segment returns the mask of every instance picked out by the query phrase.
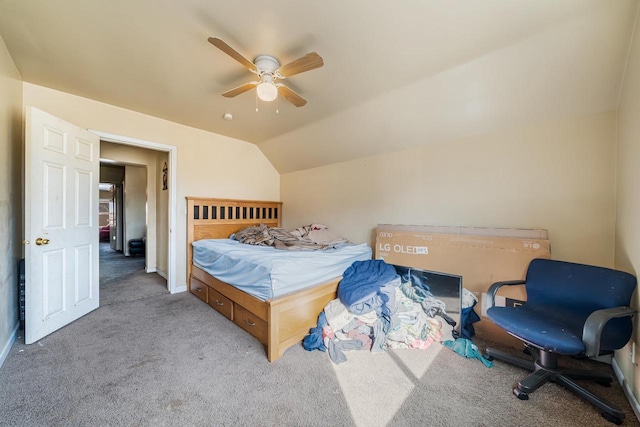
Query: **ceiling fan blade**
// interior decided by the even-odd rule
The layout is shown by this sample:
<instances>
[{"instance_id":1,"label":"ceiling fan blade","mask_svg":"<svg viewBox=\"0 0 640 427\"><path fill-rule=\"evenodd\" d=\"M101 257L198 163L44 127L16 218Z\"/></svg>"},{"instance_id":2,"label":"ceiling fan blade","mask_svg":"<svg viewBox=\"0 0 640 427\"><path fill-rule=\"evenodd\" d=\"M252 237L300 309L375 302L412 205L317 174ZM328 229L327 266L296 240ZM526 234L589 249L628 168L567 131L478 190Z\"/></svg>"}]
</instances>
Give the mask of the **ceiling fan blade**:
<instances>
[{"instance_id":1,"label":"ceiling fan blade","mask_svg":"<svg viewBox=\"0 0 640 427\"><path fill-rule=\"evenodd\" d=\"M281 95L295 106L300 107L304 106L307 102L307 101L291 89L283 84L277 84L279 94Z\"/></svg>"},{"instance_id":2,"label":"ceiling fan blade","mask_svg":"<svg viewBox=\"0 0 640 427\"><path fill-rule=\"evenodd\" d=\"M218 38L214 38L210 37L208 40L209 42L233 58L247 68L251 70L255 70L256 68L255 64L254 64L231 47L227 43L222 40Z\"/></svg>"},{"instance_id":3,"label":"ceiling fan blade","mask_svg":"<svg viewBox=\"0 0 640 427\"><path fill-rule=\"evenodd\" d=\"M256 87L259 82L250 82L237 87L226 92L222 94L222 96L230 98L238 95Z\"/></svg>"},{"instance_id":4,"label":"ceiling fan blade","mask_svg":"<svg viewBox=\"0 0 640 427\"><path fill-rule=\"evenodd\" d=\"M323 60L321 56L315 52L312 52L279 68L278 72L284 77L292 76L300 73L318 68L323 66L324 64Z\"/></svg>"}]
</instances>

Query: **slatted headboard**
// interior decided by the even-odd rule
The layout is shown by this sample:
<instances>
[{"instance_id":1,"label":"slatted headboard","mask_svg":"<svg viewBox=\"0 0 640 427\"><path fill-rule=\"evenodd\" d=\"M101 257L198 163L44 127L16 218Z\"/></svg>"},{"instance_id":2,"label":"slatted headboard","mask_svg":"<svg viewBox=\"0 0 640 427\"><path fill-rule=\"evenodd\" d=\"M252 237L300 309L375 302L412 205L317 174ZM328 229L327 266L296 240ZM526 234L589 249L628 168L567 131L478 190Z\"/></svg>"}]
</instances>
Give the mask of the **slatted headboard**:
<instances>
[{"instance_id":1,"label":"slatted headboard","mask_svg":"<svg viewBox=\"0 0 640 427\"><path fill-rule=\"evenodd\" d=\"M192 197L187 196L187 203L187 283L190 283L193 253L192 242L197 240L209 238L227 238L233 233L249 226L264 224L270 227L281 227L282 202L272 201L258 201L227 199Z\"/></svg>"}]
</instances>

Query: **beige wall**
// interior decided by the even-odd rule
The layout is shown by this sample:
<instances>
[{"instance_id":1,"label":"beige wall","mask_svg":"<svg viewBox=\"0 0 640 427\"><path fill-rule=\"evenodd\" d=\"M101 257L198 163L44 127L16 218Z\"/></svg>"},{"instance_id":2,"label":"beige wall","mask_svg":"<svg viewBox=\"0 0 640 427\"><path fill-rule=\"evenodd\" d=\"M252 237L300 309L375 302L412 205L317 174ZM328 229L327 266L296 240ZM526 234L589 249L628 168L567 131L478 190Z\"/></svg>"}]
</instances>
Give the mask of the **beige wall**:
<instances>
[{"instance_id":1,"label":"beige wall","mask_svg":"<svg viewBox=\"0 0 640 427\"><path fill-rule=\"evenodd\" d=\"M123 240L124 248L124 254L129 257L130 253L128 245L129 240L142 238L147 236L147 209L148 205L147 194L147 190L153 188L153 194L155 194L155 186L151 187L147 187L147 167L139 166L125 165L125 172L124 197L124 236ZM156 212L155 205L149 211L154 213ZM155 230L155 219L154 221L154 227L149 226L149 230ZM149 271L149 265L147 262L147 271ZM155 255L153 264L155 268ZM151 184L155 184L154 180ZM155 238L153 244L155 245Z\"/></svg>"},{"instance_id":2,"label":"beige wall","mask_svg":"<svg viewBox=\"0 0 640 427\"><path fill-rule=\"evenodd\" d=\"M168 167L169 159L167 153L157 152L156 159L156 225L157 235L156 244L157 262L156 271L165 278L167 277L167 259L166 255L168 250L168 234L169 224L168 211L167 207L169 202L169 191L163 189L163 169L166 163ZM159 255L164 253L164 257Z\"/></svg>"},{"instance_id":3,"label":"beige wall","mask_svg":"<svg viewBox=\"0 0 640 427\"><path fill-rule=\"evenodd\" d=\"M638 275L640 271L640 33L637 27L626 69L618 112L617 181L616 228L615 267ZM632 364L629 358L631 344L616 355L616 359L626 379L627 383L637 399L640 395L640 370L637 365L638 357L636 357L636 364ZM635 316L635 330L633 342L638 342L638 331L640 327L640 316ZM636 310L640 305L640 293L636 290L634 304Z\"/></svg>"},{"instance_id":4,"label":"beige wall","mask_svg":"<svg viewBox=\"0 0 640 427\"><path fill-rule=\"evenodd\" d=\"M284 204L284 223L287 228L318 221L354 241L373 243L373 231L378 223L475 226L488 227L542 228L549 229L553 258L609 266L613 265L614 231L614 202L615 114L610 112L600 114L547 122L468 138L453 142L432 145L281 175L281 193Z\"/></svg>"},{"instance_id":5,"label":"beige wall","mask_svg":"<svg viewBox=\"0 0 640 427\"><path fill-rule=\"evenodd\" d=\"M279 174L255 145L121 108L24 82L24 105L34 106L81 127L169 145L177 147L177 205L176 232L177 286L186 286L186 195L265 200L279 199Z\"/></svg>"},{"instance_id":6,"label":"beige wall","mask_svg":"<svg viewBox=\"0 0 640 427\"><path fill-rule=\"evenodd\" d=\"M21 176L22 154L22 84L21 77L6 48L4 41L0 37L0 255L0 366L9 349L9 345L15 337L13 333L18 324L17 264L22 255L22 208Z\"/></svg>"}]
</instances>

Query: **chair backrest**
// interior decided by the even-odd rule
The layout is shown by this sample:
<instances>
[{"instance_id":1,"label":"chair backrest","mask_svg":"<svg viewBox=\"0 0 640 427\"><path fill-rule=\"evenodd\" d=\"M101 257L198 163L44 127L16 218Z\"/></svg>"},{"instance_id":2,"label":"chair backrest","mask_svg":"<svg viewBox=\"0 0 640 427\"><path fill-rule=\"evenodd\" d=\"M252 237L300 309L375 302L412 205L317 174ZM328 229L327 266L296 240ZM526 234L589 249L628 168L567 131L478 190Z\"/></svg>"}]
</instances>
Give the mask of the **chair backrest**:
<instances>
[{"instance_id":1,"label":"chair backrest","mask_svg":"<svg viewBox=\"0 0 640 427\"><path fill-rule=\"evenodd\" d=\"M533 259L528 267L526 279L527 303L546 306L553 305L566 308L568 310L589 313L599 309L630 305L632 296L636 286L636 277L628 273L620 271L602 267L545 259Z\"/></svg>"},{"instance_id":2,"label":"chair backrest","mask_svg":"<svg viewBox=\"0 0 640 427\"><path fill-rule=\"evenodd\" d=\"M569 330L580 335L587 317L596 310L624 306L630 306L632 295L636 286L636 277L621 271L600 267L546 259L534 259L529 266L526 279L527 305L531 304L539 314L563 322ZM605 326L601 334L600 351L607 351L619 349L626 344L631 336L633 329L631 317L611 319Z\"/></svg>"}]
</instances>

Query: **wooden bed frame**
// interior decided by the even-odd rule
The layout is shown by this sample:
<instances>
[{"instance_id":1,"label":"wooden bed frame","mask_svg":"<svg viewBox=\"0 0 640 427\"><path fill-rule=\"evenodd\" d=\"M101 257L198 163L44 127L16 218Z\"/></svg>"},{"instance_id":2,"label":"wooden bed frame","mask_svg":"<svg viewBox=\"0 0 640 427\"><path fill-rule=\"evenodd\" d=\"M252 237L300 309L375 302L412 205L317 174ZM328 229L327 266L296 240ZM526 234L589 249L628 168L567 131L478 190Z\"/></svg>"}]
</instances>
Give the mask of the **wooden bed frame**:
<instances>
[{"instance_id":1,"label":"wooden bed frame","mask_svg":"<svg viewBox=\"0 0 640 427\"><path fill-rule=\"evenodd\" d=\"M198 297L266 345L268 361L272 362L280 358L287 349L299 342L317 323L317 317L327 303L336 298L337 285L341 277L319 284L310 284L310 287L275 298L263 301L215 278L193 264L193 241L209 238L227 238L233 233L246 227L262 223L272 227L281 227L282 202L256 201L191 197L187 197L187 223L188 227L187 242L187 266L189 290Z\"/></svg>"}]
</instances>

